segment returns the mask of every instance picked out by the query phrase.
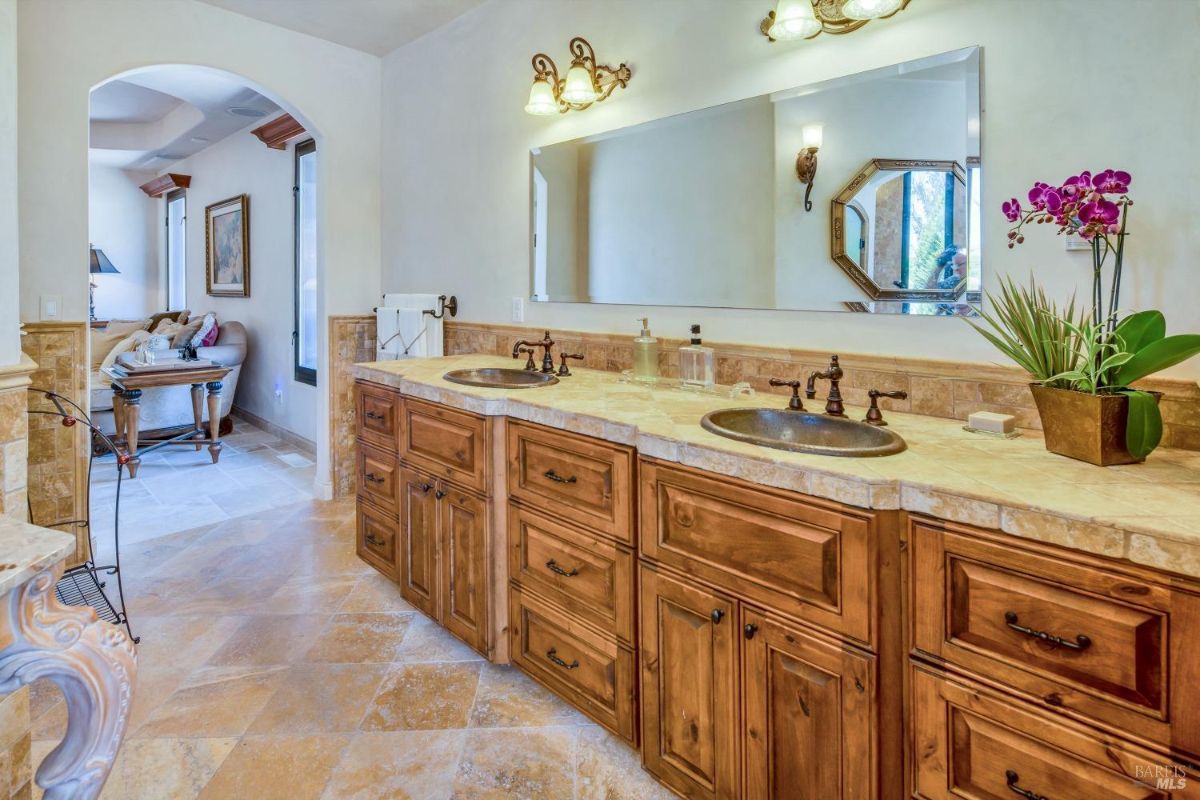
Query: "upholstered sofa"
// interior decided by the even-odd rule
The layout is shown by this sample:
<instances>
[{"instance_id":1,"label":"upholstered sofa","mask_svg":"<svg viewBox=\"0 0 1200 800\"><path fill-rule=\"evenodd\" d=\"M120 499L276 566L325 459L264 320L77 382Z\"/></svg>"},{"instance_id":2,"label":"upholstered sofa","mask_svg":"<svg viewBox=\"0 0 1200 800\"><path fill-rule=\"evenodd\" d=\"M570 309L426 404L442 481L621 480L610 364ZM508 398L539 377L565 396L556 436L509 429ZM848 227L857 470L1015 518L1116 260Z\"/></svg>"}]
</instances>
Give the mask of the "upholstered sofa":
<instances>
[{"instance_id":1,"label":"upholstered sofa","mask_svg":"<svg viewBox=\"0 0 1200 800\"><path fill-rule=\"evenodd\" d=\"M213 345L197 347L197 356L232 368L223 381L221 397L220 414L222 420L228 417L233 404L242 365L247 354L247 334L243 325L236 321L219 322L217 339ZM155 431L193 424L193 412L189 385L181 385L144 390L140 405L139 428L144 435ZM95 370L90 377L91 410L93 421L107 434L115 430L112 414L112 392L110 382L101 372ZM117 357L117 363L132 357L132 353ZM204 418L208 417L205 403Z\"/></svg>"}]
</instances>

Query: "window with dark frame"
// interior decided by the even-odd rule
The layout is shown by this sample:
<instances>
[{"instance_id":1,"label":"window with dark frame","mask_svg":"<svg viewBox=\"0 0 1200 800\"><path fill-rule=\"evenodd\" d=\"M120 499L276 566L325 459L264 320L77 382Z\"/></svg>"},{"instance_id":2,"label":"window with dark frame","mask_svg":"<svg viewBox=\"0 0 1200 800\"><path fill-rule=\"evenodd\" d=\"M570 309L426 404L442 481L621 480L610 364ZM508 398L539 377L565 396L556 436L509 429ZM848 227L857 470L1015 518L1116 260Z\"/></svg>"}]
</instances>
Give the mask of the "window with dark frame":
<instances>
[{"instance_id":1,"label":"window with dark frame","mask_svg":"<svg viewBox=\"0 0 1200 800\"><path fill-rule=\"evenodd\" d=\"M317 288L316 143L310 139L295 145L294 195L294 324L293 333L295 381L317 386Z\"/></svg>"},{"instance_id":2,"label":"window with dark frame","mask_svg":"<svg viewBox=\"0 0 1200 800\"><path fill-rule=\"evenodd\" d=\"M182 310L186 308L186 196L185 189L176 189L165 195L166 205L165 217L166 239L167 293L165 310Z\"/></svg>"}]
</instances>

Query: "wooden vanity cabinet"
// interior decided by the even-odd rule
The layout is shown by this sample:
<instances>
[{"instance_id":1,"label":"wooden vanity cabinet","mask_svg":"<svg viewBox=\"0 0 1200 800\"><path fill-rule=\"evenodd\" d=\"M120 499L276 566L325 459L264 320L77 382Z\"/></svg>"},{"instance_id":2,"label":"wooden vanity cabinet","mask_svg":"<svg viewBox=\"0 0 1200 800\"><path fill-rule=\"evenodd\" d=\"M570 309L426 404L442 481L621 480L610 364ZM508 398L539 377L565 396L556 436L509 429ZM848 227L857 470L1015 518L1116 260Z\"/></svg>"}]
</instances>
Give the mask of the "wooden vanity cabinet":
<instances>
[{"instance_id":1,"label":"wooden vanity cabinet","mask_svg":"<svg viewBox=\"0 0 1200 800\"><path fill-rule=\"evenodd\" d=\"M903 796L901 702L903 684L900 604L881 605L879 594L899 592L900 561L899 520L895 512L872 513L644 458L640 462L640 638L643 763L649 771L684 797L760 800L789 797L832 797L855 800Z\"/></svg>"}]
</instances>

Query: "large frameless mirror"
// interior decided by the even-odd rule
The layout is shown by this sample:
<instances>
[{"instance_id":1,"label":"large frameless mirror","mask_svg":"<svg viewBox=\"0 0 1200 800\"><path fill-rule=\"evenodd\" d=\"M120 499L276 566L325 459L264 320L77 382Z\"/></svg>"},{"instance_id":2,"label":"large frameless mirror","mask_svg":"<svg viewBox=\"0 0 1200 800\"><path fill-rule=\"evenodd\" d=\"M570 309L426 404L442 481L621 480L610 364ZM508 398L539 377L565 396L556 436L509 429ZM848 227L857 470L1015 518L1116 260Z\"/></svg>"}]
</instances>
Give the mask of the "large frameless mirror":
<instances>
[{"instance_id":1,"label":"large frameless mirror","mask_svg":"<svg viewBox=\"0 0 1200 800\"><path fill-rule=\"evenodd\" d=\"M670 117L619 130L537 148L531 152L531 296L538 301L842 311L920 315L972 315L979 302L981 275L979 213L980 49L969 48L860 74Z\"/></svg>"}]
</instances>

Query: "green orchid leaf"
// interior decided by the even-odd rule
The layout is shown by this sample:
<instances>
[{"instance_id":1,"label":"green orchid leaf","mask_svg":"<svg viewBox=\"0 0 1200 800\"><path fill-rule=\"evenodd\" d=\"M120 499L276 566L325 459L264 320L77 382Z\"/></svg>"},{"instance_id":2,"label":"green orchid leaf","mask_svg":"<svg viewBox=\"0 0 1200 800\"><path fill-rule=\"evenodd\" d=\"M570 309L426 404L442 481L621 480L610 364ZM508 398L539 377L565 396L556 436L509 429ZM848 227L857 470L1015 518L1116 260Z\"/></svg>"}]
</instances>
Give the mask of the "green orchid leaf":
<instances>
[{"instance_id":1,"label":"green orchid leaf","mask_svg":"<svg viewBox=\"0 0 1200 800\"><path fill-rule=\"evenodd\" d=\"M1126 446L1131 455L1140 459L1147 457L1160 444L1163 433L1163 426L1160 409L1154 396L1142 391L1132 390L1124 390L1123 394L1128 398L1128 410L1126 440Z\"/></svg>"},{"instance_id":2,"label":"green orchid leaf","mask_svg":"<svg viewBox=\"0 0 1200 800\"><path fill-rule=\"evenodd\" d=\"M1184 334L1164 338L1149 344L1135 353L1134 357L1121 366L1117 372L1117 385L1128 386L1136 381L1182 362L1200 353L1200 334Z\"/></svg>"},{"instance_id":3,"label":"green orchid leaf","mask_svg":"<svg viewBox=\"0 0 1200 800\"><path fill-rule=\"evenodd\" d=\"M1124 347L1128 352L1135 353L1152 343L1164 339L1166 335L1166 323L1164 315L1155 309L1136 313L1124 318L1116 327L1115 332L1124 341Z\"/></svg>"}]
</instances>

